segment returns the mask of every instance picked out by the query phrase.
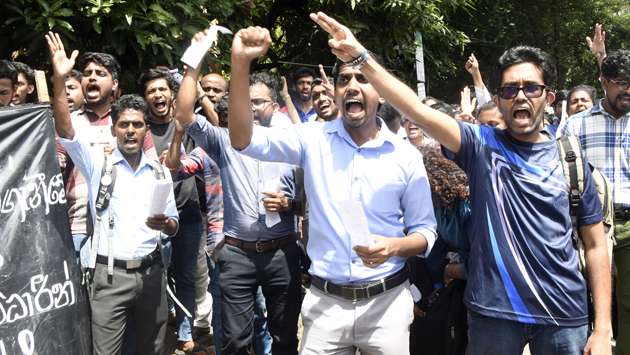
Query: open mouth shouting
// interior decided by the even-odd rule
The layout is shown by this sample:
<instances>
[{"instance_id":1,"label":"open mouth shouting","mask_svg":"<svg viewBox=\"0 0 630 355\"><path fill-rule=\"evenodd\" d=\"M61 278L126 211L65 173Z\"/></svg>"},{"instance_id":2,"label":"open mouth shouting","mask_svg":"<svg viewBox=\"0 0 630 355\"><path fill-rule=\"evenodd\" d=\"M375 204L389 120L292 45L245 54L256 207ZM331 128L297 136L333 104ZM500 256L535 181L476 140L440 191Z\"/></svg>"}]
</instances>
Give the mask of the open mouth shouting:
<instances>
[{"instance_id":1,"label":"open mouth shouting","mask_svg":"<svg viewBox=\"0 0 630 355\"><path fill-rule=\"evenodd\" d=\"M152 105L154 113L158 116L163 116L167 114L169 110L168 104L166 100L163 98L158 98L154 100Z\"/></svg>"},{"instance_id":2,"label":"open mouth shouting","mask_svg":"<svg viewBox=\"0 0 630 355\"><path fill-rule=\"evenodd\" d=\"M101 96L101 89L99 85L95 83L91 83L87 85L86 90L86 94L85 92L86 99L91 100L89 101L98 100Z\"/></svg>"},{"instance_id":3,"label":"open mouth shouting","mask_svg":"<svg viewBox=\"0 0 630 355\"><path fill-rule=\"evenodd\" d=\"M323 114L329 114L331 110L331 102L327 100L321 100L317 105L317 110Z\"/></svg>"},{"instance_id":4,"label":"open mouth shouting","mask_svg":"<svg viewBox=\"0 0 630 355\"><path fill-rule=\"evenodd\" d=\"M74 101L72 99L68 98L67 100L68 106L71 111L74 109Z\"/></svg>"},{"instance_id":5,"label":"open mouth shouting","mask_svg":"<svg viewBox=\"0 0 630 355\"><path fill-rule=\"evenodd\" d=\"M138 149L139 147L138 139L134 136L129 136L125 138L123 142L123 147L128 151L132 151Z\"/></svg>"},{"instance_id":6,"label":"open mouth shouting","mask_svg":"<svg viewBox=\"0 0 630 355\"><path fill-rule=\"evenodd\" d=\"M515 128L527 128L532 124L533 120L532 118L533 116L531 109L528 107L515 107L512 112L512 126Z\"/></svg>"},{"instance_id":7,"label":"open mouth shouting","mask_svg":"<svg viewBox=\"0 0 630 355\"><path fill-rule=\"evenodd\" d=\"M344 104L345 116L349 119L358 119L364 117L364 106L363 102L355 98L347 98L344 100Z\"/></svg>"}]
</instances>

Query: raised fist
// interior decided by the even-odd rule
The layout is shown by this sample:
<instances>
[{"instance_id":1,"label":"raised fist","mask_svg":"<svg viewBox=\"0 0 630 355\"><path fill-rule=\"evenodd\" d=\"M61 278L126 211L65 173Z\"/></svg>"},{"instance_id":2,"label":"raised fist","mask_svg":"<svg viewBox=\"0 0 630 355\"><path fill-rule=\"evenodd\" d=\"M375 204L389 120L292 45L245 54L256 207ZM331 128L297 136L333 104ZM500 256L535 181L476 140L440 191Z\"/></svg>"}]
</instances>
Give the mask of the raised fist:
<instances>
[{"instance_id":1,"label":"raised fist","mask_svg":"<svg viewBox=\"0 0 630 355\"><path fill-rule=\"evenodd\" d=\"M268 30L261 27L249 27L244 29L239 30L234 37L232 45L232 55L233 59L240 59L242 60L251 61L259 57L265 55L271 42L271 38Z\"/></svg>"}]
</instances>

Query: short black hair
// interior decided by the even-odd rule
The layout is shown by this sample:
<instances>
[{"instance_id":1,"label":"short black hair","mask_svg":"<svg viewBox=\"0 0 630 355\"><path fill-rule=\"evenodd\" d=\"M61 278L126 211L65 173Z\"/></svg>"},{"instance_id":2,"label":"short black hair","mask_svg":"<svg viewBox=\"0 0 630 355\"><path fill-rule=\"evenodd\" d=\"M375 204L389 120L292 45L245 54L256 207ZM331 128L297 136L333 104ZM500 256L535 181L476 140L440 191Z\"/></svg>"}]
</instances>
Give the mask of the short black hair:
<instances>
[{"instance_id":1,"label":"short black hair","mask_svg":"<svg viewBox=\"0 0 630 355\"><path fill-rule=\"evenodd\" d=\"M380 106L378 110L377 115L382 118L385 122L389 122L393 121L398 120L400 121L402 116L400 112L388 102L386 102Z\"/></svg>"},{"instance_id":2,"label":"short black hair","mask_svg":"<svg viewBox=\"0 0 630 355\"><path fill-rule=\"evenodd\" d=\"M225 95L214 105L214 109L217 114L219 122L219 126L222 127L227 127L228 125L228 117L229 99L229 95Z\"/></svg>"},{"instance_id":3,"label":"short black hair","mask_svg":"<svg viewBox=\"0 0 630 355\"><path fill-rule=\"evenodd\" d=\"M480 118L478 117L482 114L481 113L492 110L497 108L496 104L492 101L489 101L478 107L476 110L475 118Z\"/></svg>"},{"instance_id":4,"label":"short black hair","mask_svg":"<svg viewBox=\"0 0 630 355\"><path fill-rule=\"evenodd\" d=\"M442 101L432 96L426 96L420 100L424 104L425 104L429 101L441 102L439 101Z\"/></svg>"},{"instance_id":5,"label":"short black hair","mask_svg":"<svg viewBox=\"0 0 630 355\"><path fill-rule=\"evenodd\" d=\"M545 52L538 48L534 47L521 45L510 48L503 53L499 59L495 74L496 88L501 87L502 76L505 70L511 66L523 63L531 63L540 68L543 74L543 80L545 85L552 87L556 80L556 70L551 57Z\"/></svg>"},{"instance_id":6,"label":"short black hair","mask_svg":"<svg viewBox=\"0 0 630 355\"><path fill-rule=\"evenodd\" d=\"M554 106L561 103L563 101L568 99L569 95L567 90L559 90L555 92L555 98L553 103L551 104Z\"/></svg>"},{"instance_id":7,"label":"short black hair","mask_svg":"<svg viewBox=\"0 0 630 355\"><path fill-rule=\"evenodd\" d=\"M9 79L12 83L13 87L17 86L18 78L18 73L13 63L7 60L2 59L1 61L0 59L0 79Z\"/></svg>"},{"instance_id":8,"label":"short black hair","mask_svg":"<svg viewBox=\"0 0 630 355\"><path fill-rule=\"evenodd\" d=\"M430 106L432 108L448 115L453 118L456 116L457 112L454 106L451 105L445 102L438 100L436 103Z\"/></svg>"},{"instance_id":9,"label":"short black hair","mask_svg":"<svg viewBox=\"0 0 630 355\"><path fill-rule=\"evenodd\" d=\"M168 69L161 67L156 67L144 71L139 77L138 81L139 95L144 96L148 82L158 79L165 79L170 90L175 93L179 90L179 86L173 76Z\"/></svg>"},{"instance_id":10,"label":"short black hair","mask_svg":"<svg viewBox=\"0 0 630 355\"><path fill-rule=\"evenodd\" d=\"M65 80L74 79L80 82L82 81L83 76L82 72L79 71L75 69L74 69L66 76Z\"/></svg>"},{"instance_id":11,"label":"short black hair","mask_svg":"<svg viewBox=\"0 0 630 355\"><path fill-rule=\"evenodd\" d=\"M110 54L106 53L96 52L87 52L81 55L77 63L77 66L82 72L89 63L93 62L106 68L112 76L113 80L118 80L121 68L118 62L115 57Z\"/></svg>"},{"instance_id":12,"label":"short black hair","mask_svg":"<svg viewBox=\"0 0 630 355\"><path fill-rule=\"evenodd\" d=\"M601 72L603 77L611 79L625 77L630 77L630 50L625 50L621 49L612 52L607 55L603 61L601 67Z\"/></svg>"},{"instance_id":13,"label":"short black hair","mask_svg":"<svg viewBox=\"0 0 630 355\"><path fill-rule=\"evenodd\" d=\"M18 74L23 74L26 78L28 84L31 85L35 85L35 72L31 67L24 63L16 61L14 61L13 64Z\"/></svg>"},{"instance_id":14,"label":"short black hair","mask_svg":"<svg viewBox=\"0 0 630 355\"><path fill-rule=\"evenodd\" d=\"M119 114L124 111L129 109L138 111L143 113L143 116L145 123L148 123L148 117L149 109L147 104L143 97L135 94L128 94L122 96L113 103L111 107L111 116L112 124L115 125L119 117Z\"/></svg>"},{"instance_id":15,"label":"short black hair","mask_svg":"<svg viewBox=\"0 0 630 355\"><path fill-rule=\"evenodd\" d=\"M592 102L595 102L596 98L596 89L593 87L589 85L578 85L572 88L571 88L567 95L566 99L569 100L574 93L581 91L586 92L589 96Z\"/></svg>"},{"instance_id":16,"label":"short black hair","mask_svg":"<svg viewBox=\"0 0 630 355\"><path fill-rule=\"evenodd\" d=\"M323 80L321 78L317 77L318 78L314 78L311 84L311 88L312 88L316 86L321 85L323 84Z\"/></svg>"},{"instance_id":17,"label":"short black hair","mask_svg":"<svg viewBox=\"0 0 630 355\"><path fill-rule=\"evenodd\" d=\"M293 82L297 82L299 80L298 79L309 76L314 78L316 77L314 72L312 69L305 67L299 67L293 72L292 76Z\"/></svg>"},{"instance_id":18,"label":"short black hair","mask_svg":"<svg viewBox=\"0 0 630 355\"><path fill-rule=\"evenodd\" d=\"M258 83L260 83L268 87L271 93L271 98L275 104L278 102L279 93L278 95L280 84L278 78L266 71L258 71L250 74L249 81L249 85L250 87Z\"/></svg>"},{"instance_id":19,"label":"short black hair","mask_svg":"<svg viewBox=\"0 0 630 355\"><path fill-rule=\"evenodd\" d=\"M344 62L337 58L333 66L332 71L333 82L335 85L338 78L338 77L342 67L345 65L350 64L345 62ZM370 52L369 51L369 56L371 57L379 63L384 66L383 61L380 55L376 53Z\"/></svg>"}]
</instances>

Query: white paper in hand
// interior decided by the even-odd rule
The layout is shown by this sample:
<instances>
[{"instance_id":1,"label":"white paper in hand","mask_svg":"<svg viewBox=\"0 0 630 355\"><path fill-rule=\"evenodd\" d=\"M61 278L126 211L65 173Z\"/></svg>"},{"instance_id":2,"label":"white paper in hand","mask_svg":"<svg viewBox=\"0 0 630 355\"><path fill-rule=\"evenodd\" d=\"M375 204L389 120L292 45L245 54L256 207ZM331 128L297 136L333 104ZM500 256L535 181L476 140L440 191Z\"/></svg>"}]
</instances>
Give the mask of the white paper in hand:
<instances>
[{"instance_id":1,"label":"white paper in hand","mask_svg":"<svg viewBox=\"0 0 630 355\"><path fill-rule=\"evenodd\" d=\"M218 30L216 26L210 26L208 33L203 39L202 41L192 43L184 53L181 59L181 61L187 65L192 68L197 69L200 63L205 56L209 49L213 46L217 39L217 34Z\"/></svg>"},{"instance_id":2,"label":"white paper in hand","mask_svg":"<svg viewBox=\"0 0 630 355\"><path fill-rule=\"evenodd\" d=\"M281 222L281 218L278 212L269 212L265 211L265 223L268 228L270 228L277 224ZM268 192L278 192L280 189L280 178L275 178L270 180L265 181L263 191Z\"/></svg>"},{"instance_id":3,"label":"white paper in hand","mask_svg":"<svg viewBox=\"0 0 630 355\"><path fill-rule=\"evenodd\" d=\"M411 284L409 289L413 299L414 303L415 303L419 302L422 298L422 295L419 289L413 284Z\"/></svg>"},{"instance_id":4,"label":"white paper in hand","mask_svg":"<svg viewBox=\"0 0 630 355\"><path fill-rule=\"evenodd\" d=\"M348 233L350 234L353 246L369 246L372 242L370 235L368 223L361 202L354 200L345 200L343 201L339 201L339 208L342 221Z\"/></svg>"},{"instance_id":5,"label":"white paper in hand","mask_svg":"<svg viewBox=\"0 0 630 355\"><path fill-rule=\"evenodd\" d=\"M154 186L153 192L149 208L149 216L153 216L165 213L166 209L167 201L169 194L172 190L172 182L162 179L158 180Z\"/></svg>"}]
</instances>

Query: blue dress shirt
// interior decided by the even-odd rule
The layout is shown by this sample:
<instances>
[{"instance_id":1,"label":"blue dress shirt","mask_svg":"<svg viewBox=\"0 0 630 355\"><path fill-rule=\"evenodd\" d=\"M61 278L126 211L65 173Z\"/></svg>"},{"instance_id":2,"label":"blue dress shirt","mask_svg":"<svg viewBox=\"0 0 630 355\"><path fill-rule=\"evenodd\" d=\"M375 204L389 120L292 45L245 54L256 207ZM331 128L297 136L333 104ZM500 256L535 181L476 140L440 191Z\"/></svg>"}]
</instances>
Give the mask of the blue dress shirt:
<instances>
[{"instance_id":1,"label":"blue dress shirt","mask_svg":"<svg viewBox=\"0 0 630 355\"><path fill-rule=\"evenodd\" d=\"M402 237L413 232L420 232L428 242L424 256L428 255L436 237L436 225L428 180L420 152L385 128L381 129L377 137L360 146L356 145L343 125L343 121L339 119L327 123L314 122L283 128L254 127L251 144L240 153L262 160L279 161L301 166L304 170L305 188L309 201L309 238L307 250L312 262L310 271L313 275L341 284L378 280L396 272L404 266L405 258L393 257L374 269L366 267L354 251L351 239L343 224L338 202L353 199L361 202L368 221L370 233L388 237Z\"/></svg>"},{"instance_id":2,"label":"blue dress shirt","mask_svg":"<svg viewBox=\"0 0 630 355\"><path fill-rule=\"evenodd\" d=\"M261 202L264 197L265 183L276 179L280 180L279 189L287 196L291 198L295 197L295 181L293 175L293 167L286 164L269 163L257 160L241 154L231 147L228 130L224 128L212 126L203 116L197 115L194 122L187 126L187 134L218 164L222 182L224 210L224 222L223 231L225 235L247 241L269 240L286 236L295 232L294 214L290 211L280 213L281 221L270 227L266 225L265 220L266 211Z\"/></svg>"}]
</instances>

